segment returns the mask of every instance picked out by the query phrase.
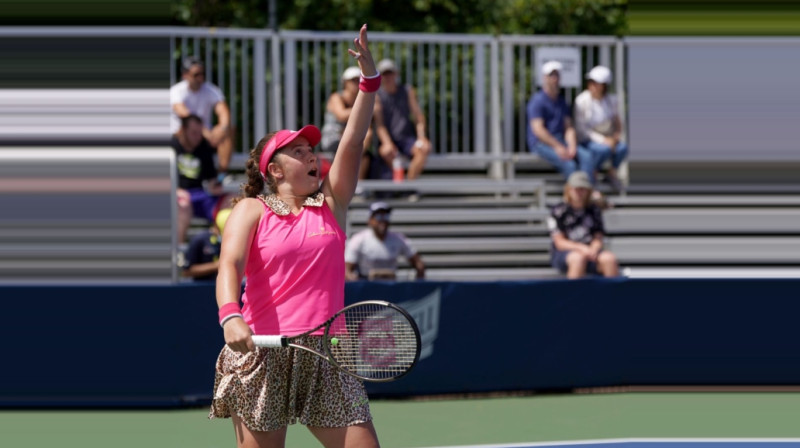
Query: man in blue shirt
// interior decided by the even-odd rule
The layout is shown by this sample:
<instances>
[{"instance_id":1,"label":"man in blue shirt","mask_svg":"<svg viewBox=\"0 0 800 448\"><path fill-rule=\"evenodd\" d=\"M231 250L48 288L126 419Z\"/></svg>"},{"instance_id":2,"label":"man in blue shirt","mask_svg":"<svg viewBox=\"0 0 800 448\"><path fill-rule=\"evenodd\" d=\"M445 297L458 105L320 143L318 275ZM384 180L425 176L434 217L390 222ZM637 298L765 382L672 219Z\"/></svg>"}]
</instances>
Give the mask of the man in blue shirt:
<instances>
[{"instance_id":1,"label":"man in blue shirt","mask_svg":"<svg viewBox=\"0 0 800 448\"><path fill-rule=\"evenodd\" d=\"M567 178L578 169L586 173L594 184L594 170L595 162L592 153L583 147L578 145L576 135L571 116L571 111L564 98L560 93L560 74L563 66L557 61L549 61L542 65L542 89L533 95L527 104L526 111L529 126L527 130L527 140L530 151L536 153L556 168Z\"/></svg>"}]
</instances>

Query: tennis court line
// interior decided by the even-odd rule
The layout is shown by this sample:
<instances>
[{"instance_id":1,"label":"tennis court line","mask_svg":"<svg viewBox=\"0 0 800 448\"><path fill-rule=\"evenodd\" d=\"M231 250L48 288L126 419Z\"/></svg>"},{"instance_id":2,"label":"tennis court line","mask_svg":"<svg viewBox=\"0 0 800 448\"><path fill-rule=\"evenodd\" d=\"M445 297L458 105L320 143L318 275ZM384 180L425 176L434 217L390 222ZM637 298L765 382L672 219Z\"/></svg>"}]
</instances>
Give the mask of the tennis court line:
<instances>
[{"instance_id":1,"label":"tennis court line","mask_svg":"<svg viewBox=\"0 0 800 448\"><path fill-rule=\"evenodd\" d=\"M796 443L800 444L800 438L622 438L618 439L595 439L564 441L541 442L506 444L442 446L436 447L426 447L429 448L528 448L552 446L592 445L613 444L648 443L763 443Z\"/></svg>"}]
</instances>

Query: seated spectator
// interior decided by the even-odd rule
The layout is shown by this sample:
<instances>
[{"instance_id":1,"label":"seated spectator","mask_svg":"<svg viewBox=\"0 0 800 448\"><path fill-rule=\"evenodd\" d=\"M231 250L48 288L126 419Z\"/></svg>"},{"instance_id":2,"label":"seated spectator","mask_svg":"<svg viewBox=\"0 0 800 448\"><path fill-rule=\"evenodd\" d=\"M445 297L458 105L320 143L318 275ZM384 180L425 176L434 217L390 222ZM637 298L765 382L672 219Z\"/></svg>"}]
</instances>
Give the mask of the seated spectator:
<instances>
[{"instance_id":1,"label":"seated spectator","mask_svg":"<svg viewBox=\"0 0 800 448\"><path fill-rule=\"evenodd\" d=\"M217 212L212 226L208 229L199 234L195 235L191 240L185 253L182 264L183 272L183 276L192 278L195 281L215 281L219 267L219 258L221 246L222 233L227 219L231 212L231 208L224 208Z\"/></svg>"},{"instance_id":2,"label":"seated spectator","mask_svg":"<svg viewBox=\"0 0 800 448\"><path fill-rule=\"evenodd\" d=\"M182 124L178 133L172 136L171 145L176 153L176 161L178 173L178 187L177 191L178 211L178 243L182 244L186 238L186 233L190 225L193 216L205 218L209 221L213 221L213 214L223 193L223 189L217 178L217 172L213 160L213 149L203 136L201 119L195 115L190 115L182 119Z\"/></svg>"},{"instance_id":3,"label":"seated spectator","mask_svg":"<svg viewBox=\"0 0 800 448\"><path fill-rule=\"evenodd\" d=\"M399 82L398 68L393 60L385 59L378 63L378 69L382 76L382 81L375 106L374 117L379 145L378 156L374 157L370 177L380 179L392 179L393 162L398 156L408 161L407 178L411 180L420 177L431 150L431 144L426 135L426 119L419 105L414 87Z\"/></svg>"},{"instance_id":4,"label":"seated spectator","mask_svg":"<svg viewBox=\"0 0 800 448\"><path fill-rule=\"evenodd\" d=\"M322 134L321 150L332 158L337 150L346 124L348 120L358 92L358 87L361 74L359 67L353 65L344 71L342 77L342 90L332 93L328 100L324 120L324 124L321 130ZM372 140L372 129L370 128L364 141L364 152L360 166L359 179L366 178L369 170L370 160L369 152Z\"/></svg>"},{"instance_id":5,"label":"seated spectator","mask_svg":"<svg viewBox=\"0 0 800 448\"><path fill-rule=\"evenodd\" d=\"M375 202L370 207L369 227L351 236L346 243L345 254L346 280L352 281L362 279L396 279L397 257L403 255L416 270L416 279L423 279L425 275L425 267L420 256L410 244L406 237L400 233L389 231L391 208L384 202Z\"/></svg>"},{"instance_id":6,"label":"seated spectator","mask_svg":"<svg viewBox=\"0 0 800 448\"><path fill-rule=\"evenodd\" d=\"M191 115L195 115L201 118L203 126L203 135L210 145L217 152L220 175L220 180L228 170L231 158L233 146L230 118L230 113L222 91L215 85L205 80L205 65L198 59L190 57L184 60L182 66L182 80L170 88L171 120L171 133L176 133L180 129L181 119ZM212 125L212 112L217 116L217 125Z\"/></svg>"},{"instance_id":7,"label":"seated spectator","mask_svg":"<svg viewBox=\"0 0 800 448\"><path fill-rule=\"evenodd\" d=\"M591 202L592 187L587 174L581 171L575 171L568 179L564 187L563 201L553 207L548 223L552 237L551 258L551 265L571 279L580 278L588 274L601 275L605 277L614 277L619 275L618 263L614 254L603 249L604 227L601 208Z\"/></svg>"},{"instance_id":8,"label":"seated spectator","mask_svg":"<svg viewBox=\"0 0 800 448\"><path fill-rule=\"evenodd\" d=\"M607 180L616 191L623 191L624 187L617 175L617 170L628 154L628 145L622 140L623 132L616 95L606 93L612 78L611 71L605 66L595 66L586 76L588 80L586 89L575 98L575 118L577 135L579 143L593 153L595 158L598 162L598 167L610 158L612 163L606 175Z\"/></svg>"},{"instance_id":9,"label":"seated spectator","mask_svg":"<svg viewBox=\"0 0 800 448\"><path fill-rule=\"evenodd\" d=\"M526 108L526 114L529 125L527 129L527 141L530 152L537 154L557 169L566 179L578 169L588 174L593 184L596 162L591 152L578 144L572 121L570 109L560 91L560 74L563 65L556 61L549 61L542 65L542 89L534 94L529 101Z\"/></svg>"}]
</instances>

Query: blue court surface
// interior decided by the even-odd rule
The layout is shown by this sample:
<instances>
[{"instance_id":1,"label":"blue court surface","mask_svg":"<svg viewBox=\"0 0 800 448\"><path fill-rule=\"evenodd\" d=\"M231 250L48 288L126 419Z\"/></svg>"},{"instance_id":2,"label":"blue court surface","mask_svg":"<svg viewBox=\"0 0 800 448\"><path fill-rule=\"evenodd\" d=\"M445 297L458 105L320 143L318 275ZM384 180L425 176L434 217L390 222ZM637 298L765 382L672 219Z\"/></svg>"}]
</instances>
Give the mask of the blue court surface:
<instances>
[{"instance_id":1,"label":"blue court surface","mask_svg":"<svg viewBox=\"0 0 800 448\"><path fill-rule=\"evenodd\" d=\"M642 439L610 439L565 441L494 445L470 445L439 447L430 448L542 448L550 447L603 448L800 448L800 439L785 439L781 438L769 439L739 439L735 438L703 439L684 439L680 438L666 439L646 438Z\"/></svg>"}]
</instances>

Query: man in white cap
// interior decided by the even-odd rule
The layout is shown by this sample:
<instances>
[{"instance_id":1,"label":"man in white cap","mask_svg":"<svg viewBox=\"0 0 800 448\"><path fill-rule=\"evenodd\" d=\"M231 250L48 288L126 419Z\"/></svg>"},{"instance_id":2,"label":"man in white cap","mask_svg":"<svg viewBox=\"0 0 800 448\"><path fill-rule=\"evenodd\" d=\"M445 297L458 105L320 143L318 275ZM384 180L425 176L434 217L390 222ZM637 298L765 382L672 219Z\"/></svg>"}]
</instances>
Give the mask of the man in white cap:
<instances>
[{"instance_id":1,"label":"man in white cap","mask_svg":"<svg viewBox=\"0 0 800 448\"><path fill-rule=\"evenodd\" d=\"M432 150L430 142L426 134L426 119L418 102L415 87L399 82L398 67L392 59L384 59L379 62L377 67L382 76L382 81L375 107L374 116L376 127L376 134L380 142L379 153L375 160L375 165L371 173L373 178L392 179L392 166L394 159L399 157L409 160L406 178L415 179L419 177Z\"/></svg>"},{"instance_id":2,"label":"man in white cap","mask_svg":"<svg viewBox=\"0 0 800 448\"><path fill-rule=\"evenodd\" d=\"M381 201L371 204L368 224L369 228L360 231L350 237L346 242L345 254L346 280L352 281L362 279L395 279L398 255L406 258L416 271L416 279L423 279L425 275L425 267L420 256L402 233L388 231L392 208L386 203Z\"/></svg>"},{"instance_id":3,"label":"man in white cap","mask_svg":"<svg viewBox=\"0 0 800 448\"><path fill-rule=\"evenodd\" d=\"M202 119L203 127L203 136L216 151L218 158L219 180L225 177L231 159L233 147L230 114L224 95L218 87L205 79L206 68L203 62L197 58L189 57L182 62L182 80L170 88L170 102L171 106L170 131L174 134L181 130L181 120L191 115L196 115ZM212 115L216 115L217 120L216 124L212 124Z\"/></svg>"},{"instance_id":4,"label":"man in white cap","mask_svg":"<svg viewBox=\"0 0 800 448\"><path fill-rule=\"evenodd\" d=\"M623 130L616 96L608 93L608 87L612 79L611 71L606 66L596 66L587 73L587 89L577 96L575 100L575 117L577 136L580 144L594 154L598 171L605 160L611 159L611 167L608 171L606 178L615 190L620 191L624 190L624 186L617 177L617 170L628 154L628 146L623 140Z\"/></svg>"},{"instance_id":5,"label":"man in white cap","mask_svg":"<svg viewBox=\"0 0 800 448\"><path fill-rule=\"evenodd\" d=\"M529 125L527 129L527 141L530 151L536 153L560 171L562 175L566 178L578 169L587 173L593 181L593 175L595 163L593 156L589 151L578 145L569 107L560 91L560 72L564 69L559 61L549 61L543 64L541 72L542 78L542 89L534 94L529 101L526 108L526 114Z\"/></svg>"}]
</instances>

